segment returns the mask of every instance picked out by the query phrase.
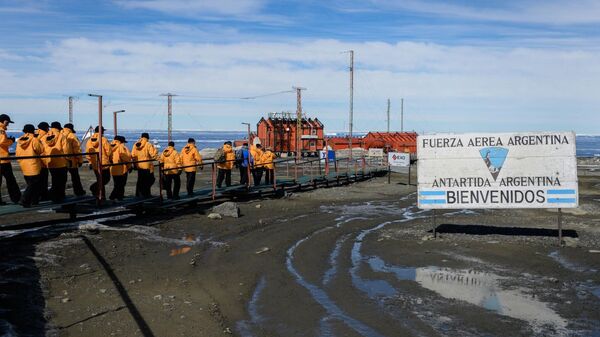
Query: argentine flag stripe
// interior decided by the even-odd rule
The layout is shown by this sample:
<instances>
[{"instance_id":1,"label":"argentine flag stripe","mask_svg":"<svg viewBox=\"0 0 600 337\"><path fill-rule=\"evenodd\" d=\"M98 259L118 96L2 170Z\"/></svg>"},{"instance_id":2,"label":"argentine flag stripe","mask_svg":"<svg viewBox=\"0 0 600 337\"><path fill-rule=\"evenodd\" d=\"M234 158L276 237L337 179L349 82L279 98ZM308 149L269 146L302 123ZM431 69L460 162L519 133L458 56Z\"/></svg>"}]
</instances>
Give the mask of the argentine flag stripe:
<instances>
[{"instance_id":1,"label":"argentine flag stripe","mask_svg":"<svg viewBox=\"0 0 600 337\"><path fill-rule=\"evenodd\" d=\"M567 189L563 190L549 190L548 189L547 194L559 195L570 194L574 194L576 193L575 190L571 189Z\"/></svg>"},{"instance_id":2,"label":"argentine flag stripe","mask_svg":"<svg viewBox=\"0 0 600 337\"><path fill-rule=\"evenodd\" d=\"M548 201L548 203L575 203L576 201L576 199L574 198L549 198Z\"/></svg>"}]
</instances>

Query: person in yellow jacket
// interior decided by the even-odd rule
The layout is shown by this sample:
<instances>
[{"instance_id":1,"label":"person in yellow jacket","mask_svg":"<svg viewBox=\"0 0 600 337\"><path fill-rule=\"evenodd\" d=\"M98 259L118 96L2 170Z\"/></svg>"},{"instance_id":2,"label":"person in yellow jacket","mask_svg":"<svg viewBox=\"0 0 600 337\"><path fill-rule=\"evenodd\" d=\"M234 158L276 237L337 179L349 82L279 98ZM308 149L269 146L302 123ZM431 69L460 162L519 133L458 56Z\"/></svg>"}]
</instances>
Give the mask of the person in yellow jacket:
<instances>
[{"instance_id":1,"label":"person in yellow jacket","mask_svg":"<svg viewBox=\"0 0 600 337\"><path fill-rule=\"evenodd\" d=\"M147 198L151 197L151 188L155 181L154 172L154 160L157 160L158 153L155 147L149 141L149 133L142 133L141 137L134 145L131 152L132 159L134 162L139 161L145 161L138 163L134 163L132 167L138 171L138 177L136 185L136 196L139 197Z\"/></svg>"},{"instance_id":2,"label":"person in yellow jacket","mask_svg":"<svg viewBox=\"0 0 600 337\"><path fill-rule=\"evenodd\" d=\"M187 145L183 148L181 152L182 162L186 176L186 188L188 196L192 196L194 188L195 182L196 174L198 167L192 165L200 165L200 169L202 169L202 158L197 149L195 145L195 140L189 137Z\"/></svg>"},{"instance_id":3,"label":"person in yellow jacket","mask_svg":"<svg viewBox=\"0 0 600 337\"><path fill-rule=\"evenodd\" d=\"M253 159L254 165L251 170L255 186L259 186L262 178L263 172L263 168L261 163L263 152L261 144L257 144L252 146L250 150Z\"/></svg>"},{"instance_id":4,"label":"person in yellow jacket","mask_svg":"<svg viewBox=\"0 0 600 337\"><path fill-rule=\"evenodd\" d=\"M42 138L42 143L44 147L44 155L58 157L52 157L44 158L44 161L49 171L52 180L52 184L49 191L50 199L56 203L64 202L67 177L67 158L59 156L64 154L65 140L60 131L62 128L59 122L52 122L50 131Z\"/></svg>"},{"instance_id":5,"label":"person in yellow jacket","mask_svg":"<svg viewBox=\"0 0 600 337\"><path fill-rule=\"evenodd\" d=\"M95 133L91 136L86 145L86 152L89 153L87 156L90 166L93 170L97 180L90 187L90 191L94 196L99 197L100 191L103 199L106 199L105 186L110 182L110 167L104 165L109 165L111 161L112 150L110 144L106 138L102 135L105 130L103 126L101 133L98 126L95 129ZM100 190L98 183L101 177L102 179L102 185ZM101 157L101 162L102 168L101 173L98 158ZM100 154L100 142L102 145L102 151ZM99 155L95 154L99 152Z\"/></svg>"},{"instance_id":6,"label":"person in yellow jacket","mask_svg":"<svg viewBox=\"0 0 600 337\"><path fill-rule=\"evenodd\" d=\"M66 158L68 162L68 171L71 177L71 180L74 193L77 196L81 196L85 195L85 191L82 185L79 173L79 169L83 163L83 156L73 156ZM81 143L76 134L75 133L73 124L67 123L61 131L65 140L65 154L81 154Z\"/></svg>"},{"instance_id":7,"label":"person in yellow jacket","mask_svg":"<svg viewBox=\"0 0 600 337\"><path fill-rule=\"evenodd\" d=\"M227 187L231 186L231 172L234 165L235 159L235 154L232 147L232 142L226 141L221 149L217 151L216 157L220 158L215 158L215 162L217 162L218 171L216 185L220 188L224 180ZM221 151L222 155L219 154Z\"/></svg>"},{"instance_id":8,"label":"person in yellow jacket","mask_svg":"<svg viewBox=\"0 0 600 337\"><path fill-rule=\"evenodd\" d=\"M29 159L22 159L18 161L25 179L27 186L21 197L20 204L24 207L28 207L38 204L40 195L40 189L39 185L41 181L41 173L43 168L43 164L41 158L33 158ZM16 155L19 157L42 156L44 152L43 144L35 137L35 127L31 124L26 124L23 129L23 135L17 140Z\"/></svg>"},{"instance_id":9,"label":"person in yellow jacket","mask_svg":"<svg viewBox=\"0 0 600 337\"><path fill-rule=\"evenodd\" d=\"M12 202L18 203L21 197L20 189L13 173L11 161L7 160L0 160L0 189L1 187L3 178L6 180L9 196ZM0 114L0 157L9 157L9 147L15 143L15 138L8 136L7 131L8 125L13 122L7 114ZM2 200L0 195L0 205L5 204Z\"/></svg>"},{"instance_id":10,"label":"person in yellow jacket","mask_svg":"<svg viewBox=\"0 0 600 337\"><path fill-rule=\"evenodd\" d=\"M39 187L40 187L40 201L50 200L49 193L48 185L49 171L44 161L42 161L42 168ZM47 122L39 122L35 135L42 144L44 140L48 132L49 132L50 126Z\"/></svg>"},{"instance_id":11,"label":"person in yellow jacket","mask_svg":"<svg viewBox=\"0 0 600 337\"><path fill-rule=\"evenodd\" d=\"M125 145L127 142L125 137L117 135L111 144L112 150L112 160L113 166L110 167L110 172L113 178L114 187L109 197L110 200L123 200L129 171L130 171L132 166L131 161L131 155L128 149ZM121 165L113 165L118 163L126 163Z\"/></svg>"},{"instance_id":12,"label":"person in yellow jacket","mask_svg":"<svg viewBox=\"0 0 600 337\"><path fill-rule=\"evenodd\" d=\"M274 171L275 165L274 160L276 159L276 155L272 152L270 148L267 148L264 152L261 157L261 161L260 161L263 167L265 174L265 185L269 185L274 183Z\"/></svg>"},{"instance_id":13,"label":"person in yellow jacket","mask_svg":"<svg viewBox=\"0 0 600 337\"><path fill-rule=\"evenodd\" d=\"M182 159L178 152L174 149L175 143L170 141L167 148L162 153L159 159L160 162L163 166L164 183L165 183L164 187L167 192L167 198L176 200L179 199L179 193L181 181L180 182L181 167L183 166Z\"/></svg>"}]
</instances>

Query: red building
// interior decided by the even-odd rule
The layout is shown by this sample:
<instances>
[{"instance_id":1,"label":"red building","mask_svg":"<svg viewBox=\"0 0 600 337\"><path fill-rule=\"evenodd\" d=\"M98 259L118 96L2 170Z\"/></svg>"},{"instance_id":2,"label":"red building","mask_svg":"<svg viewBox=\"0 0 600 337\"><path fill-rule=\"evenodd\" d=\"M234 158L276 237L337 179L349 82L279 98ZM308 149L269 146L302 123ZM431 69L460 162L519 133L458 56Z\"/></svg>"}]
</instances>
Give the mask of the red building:
<instances>
[{"instance_id":1,"label":"red building","mask_svg":"<svg viewBox=\"0 0 600 337\"><path fill-rule=\"evenodd\" d=\"M392 151L411 153L416 153L416 142L417 134L414 132L370 132L363 137L352 137L352 147L355 148L359 147L364 149L377 148L383 148ZM327 139L327 144L334 150L348 149L349 143L349 137L331 137Z\"/></svg>"},{"instance_id":2,"label":"red building","mask_svg":"<svg viewBox=\"0 0 600 337\"><path fill-rule=\"evenodd\" d=\"M295 114L282 112L283 113L270 113L267 119L261 118L257 124L257 135L261 141L262 146L266 148L271 148L274 153L291 155L296 152L297 144L296 136L297 132L297 119ZM323 147L324 134L323 125L317 118L302 118L301 123L301 130L300 149L303 156L316 156Z\"/></svg>"}]
</instances>

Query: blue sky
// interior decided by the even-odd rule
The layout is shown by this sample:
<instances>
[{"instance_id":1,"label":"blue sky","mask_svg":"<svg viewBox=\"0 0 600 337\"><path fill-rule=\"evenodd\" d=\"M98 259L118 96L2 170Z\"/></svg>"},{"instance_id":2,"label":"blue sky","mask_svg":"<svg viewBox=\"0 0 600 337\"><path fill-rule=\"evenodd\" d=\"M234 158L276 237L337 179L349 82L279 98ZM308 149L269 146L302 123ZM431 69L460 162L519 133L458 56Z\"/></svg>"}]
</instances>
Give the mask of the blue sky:
<instances>
[{"instance_id":1,"label":"blue sky","mask_svg":"<svg viewBox=\"0 0 600 337\"><path fill-rule=\"evenodd\" d=\"M348 123L348 55L341 52L351 49L356 50L355 101L355 131L384 130L387 97L392 101L392 129L399 129L400 98L405 100L405 128L419 132L478 132L538 130L574 130L579 133L599 133L600 79L600 1L480 1L368 0L364 1L174 0L118 0L110 1L68 0L0 1L0 112L10 113L18 124L66 119L66 94L80 97L75 103L75 125L83 128L96 123L96 102L85 95L90 92L104 94L106 112L126 109L119 122L123 128L166 128L166 99L158 95L164 92L178 93L174 103L174 127L179 129L242 130L241 122L255 122L270 111L295 110L295 95L288 93L246 101L238 98L286 90L295 85L307 87L303 102L305 112L324 121L328 132L346 130Z\"/></svg>"}]
</instances>

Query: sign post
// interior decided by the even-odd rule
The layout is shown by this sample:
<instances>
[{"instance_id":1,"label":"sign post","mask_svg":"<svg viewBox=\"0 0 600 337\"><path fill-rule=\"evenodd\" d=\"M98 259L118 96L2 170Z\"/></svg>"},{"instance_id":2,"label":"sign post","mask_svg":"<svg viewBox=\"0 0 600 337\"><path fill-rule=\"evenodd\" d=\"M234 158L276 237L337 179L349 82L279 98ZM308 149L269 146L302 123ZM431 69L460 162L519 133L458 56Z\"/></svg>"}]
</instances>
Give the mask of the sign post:
<instances>
[{"instance_id":1,"label":"sign post","mask_svg":"<svg viewBox=\"0 0 600 337\"><path fill-rule=\"evenodd\" d=\"M408 185L410 185L410 153L390 152L388 154L388 183L390 183L391 169L392 166L399 167L408 167L409 172L408 181Z\"/></svg>"},{"instance_id":2,"label":"sign post","mask_svg":"<svg viewBox=\"0 0 600 337\"><path fill-rule=\"evenodd\" d=\"M422 209L506 209L535 208L558 209L559 239L562 243L562 208L578 208L578 186L575 136L574 132L529 132L525 133L458 134L438 134L417 137L418 171L418 207Z\"/></svg>"}]
</instances>

